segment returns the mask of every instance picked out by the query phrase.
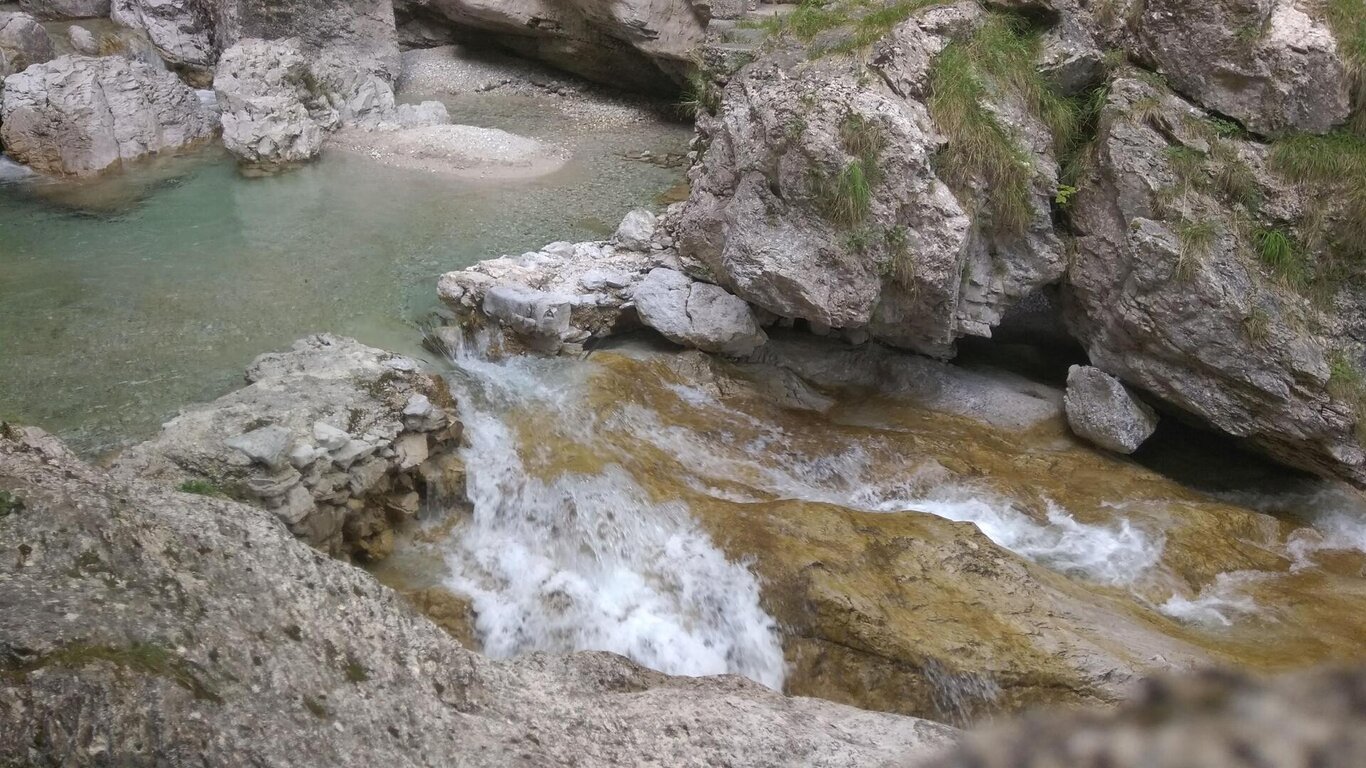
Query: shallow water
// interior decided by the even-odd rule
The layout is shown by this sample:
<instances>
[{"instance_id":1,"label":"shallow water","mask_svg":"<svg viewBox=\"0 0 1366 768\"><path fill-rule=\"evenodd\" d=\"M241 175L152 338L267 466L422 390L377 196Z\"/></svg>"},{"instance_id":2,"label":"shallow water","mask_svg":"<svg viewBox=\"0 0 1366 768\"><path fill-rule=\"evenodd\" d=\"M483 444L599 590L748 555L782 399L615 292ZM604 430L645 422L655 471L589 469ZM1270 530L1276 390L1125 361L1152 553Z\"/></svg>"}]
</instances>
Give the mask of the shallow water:
<instances>
[{"instance_id":1,"label":"shallow water","mask_svg":"<svg viewBox=\"0 0 1366 768\"><path fill-rule=\"evenodd\" d=\"M417 354L415 323L436 307L435 281L442 272L558 239L588 239L608 234L625 213L678 182L681 172L623 158L625 154L681 152L691 134L684 126L653 120L584 127L562 113L551 99L491 95L459 100L459 122L505 128L566 145L575 155L568 167L546 178L486 184L378 166L364 158L331 151L311 166L271 178L245 179L221 149L162 161L94 183L75 186L31 180L0 184L0 415L54 431L85 454L98 454L147 436L184 404L213 399L239 384L244 367L259 353L283 347L307 333L326 331L349 335L371 345Z\"/></svg>"}]
</instances>

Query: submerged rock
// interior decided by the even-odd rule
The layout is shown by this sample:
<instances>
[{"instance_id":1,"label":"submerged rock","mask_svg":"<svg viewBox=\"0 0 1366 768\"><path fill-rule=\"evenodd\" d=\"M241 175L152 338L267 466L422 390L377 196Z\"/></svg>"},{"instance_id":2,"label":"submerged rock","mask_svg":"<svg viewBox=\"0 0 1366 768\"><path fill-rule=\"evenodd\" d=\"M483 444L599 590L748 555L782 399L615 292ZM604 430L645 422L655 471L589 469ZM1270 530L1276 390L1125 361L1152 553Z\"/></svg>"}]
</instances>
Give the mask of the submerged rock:
<instances>
[{"instance_id":1,"label":"submerged rock","mask_svg":"<svg viewBox=\"0 0 1366 768\"><path fill-rule=\"evenodd\" d=\"M374 561L388 555L393 545L393 529L417 512L406 500L410 494L441 499L463 488L463 474L455 450L460 431L444 381L420 371L412 361L335 336L323 335L299 340L289 352L261 355L246 373L250 385L208 404L189 408L165 425L158 437L124 451L113 467L116 475L227 495L268 508L303 540L329 553Z\"/></svg>"},{"instance_id":2,"label":"submerged rock","mask_svg":"<svg viewBox=\"0 0 1366 768\"><path fill-rule=\"evenodd\" d=\"M280 763L301 766L576 764L773 765L867 766L926 756L952 738L952 730L928 722L780 695L739 678L671 679L610 654L544 655L500 663L470 652L361 570L327 559L293 539L270 513L231 501L187 494L138 480L116 480L78 461L53 438L35 430L6 427L0 439L0 484L22 500L21 509L0 517L0 538L12 544L14 555L0 559L0 633L6 640L0 662L0 709L7 713L0 753L21 763L84 763L93 755L114 764L186 760L208 766Z\"/></svg>"},{"instance_id":3,"label":"submerged rock","mask_svg":"<svg viewBox=\"0 0 1366 768\"><path fill-rule=\"evenodd\" d=\"M1065 403L1068 423L1074 433L1086 440L1108 450L1124 454L1134 453L1155 430L1158 418L1154 410L1137 398L1118 380L1095 367L1073 365L1069 371Z\"/></svg>"},{"instance_id":4,"label":"submerged rock","mask_svg":"<svg viewBox=\"0 0 1366 768\"><path fill-rule=\"evenodd\" d=\"M40 172L64 176L88 176L154 154L195 146L212 138L218 128L212 112L204 108L195 92L169 73L140 62L114 57L63 56L6 78L0 109L0 135L8 155Z\"/></svg>"}]
</instances>

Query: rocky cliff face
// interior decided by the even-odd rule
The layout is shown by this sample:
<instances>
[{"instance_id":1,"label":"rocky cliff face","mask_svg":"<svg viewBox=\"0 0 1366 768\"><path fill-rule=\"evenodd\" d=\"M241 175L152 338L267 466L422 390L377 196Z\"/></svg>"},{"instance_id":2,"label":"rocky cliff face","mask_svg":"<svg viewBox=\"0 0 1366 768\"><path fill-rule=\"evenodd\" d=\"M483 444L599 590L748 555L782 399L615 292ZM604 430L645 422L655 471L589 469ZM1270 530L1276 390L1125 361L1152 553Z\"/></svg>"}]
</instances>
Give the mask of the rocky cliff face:
<instances>
[{"instance_id":1,"label":"rocky cliff face","mask_svg":"<svg viewBox=\"0 0 1366 768\"><path fill-rule=\"evenodd\" d=\"M672 679L608 654L536 655L505 664L470 653L362 571L334 561L295 540L270 513L243 504L182 493L140 481L117 481L75 459L54 439L38 431L3 426L0 441L0 533L7 546L0 568L0 711L5 713L0 759L13 764L185 762L214 766L276 763L302 766L437 765L618 765L639 763L858 766L887 764L926 753L951 735L943 726L806 699L790 699L738 678Z\"/></svg>"},{"instance_id":2,"label":"rocky cliff face","mask_svg":"<svg viewBox=\"0 0 1366 768\"><path fill-rule=\"evenodd\" d=\"M1361 347L1354 303L1362 193L1366 186L1366 140L1350 132L1355 71L1361 67L1359 18L1294 2L1223 2L1189 13L1159 3L1027 1L996 4L901 2L874 13L856 3L806 4L778 23L755 62L729 72L718 47L703 95L691 196L682 212L681 255L704 263L712 280L764 311L938 356L952 357L956 338L990 335L1004 317L1045 287L1063 286L1070 326L1097 366L1168 408L1247 441L1287 464L1363 484Z\"/></svg>"},{"instance_id":3,"label":"rocky cliff face","mask_svg":"<svg viewBox=\"0 0 1366 768\"><path fill-rule=\"evenodd\" d=\"M528 57L541 59L592 80L619 87L651 91L675 90L694 52L704 39L709 11L692 0L479 0L398 0L401 12L418 23L435 21L487 41L490 37L501 45Z\"/></svg>"}]
</instances>

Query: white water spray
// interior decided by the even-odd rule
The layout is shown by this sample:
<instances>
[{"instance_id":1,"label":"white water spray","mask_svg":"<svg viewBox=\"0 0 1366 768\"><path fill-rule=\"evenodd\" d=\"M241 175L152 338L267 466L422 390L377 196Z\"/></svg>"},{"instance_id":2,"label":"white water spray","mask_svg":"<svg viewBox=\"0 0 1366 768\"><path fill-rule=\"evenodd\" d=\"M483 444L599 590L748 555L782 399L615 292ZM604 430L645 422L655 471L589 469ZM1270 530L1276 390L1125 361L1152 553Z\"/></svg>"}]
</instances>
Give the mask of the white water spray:
<instances>
[{"instance_id":1,"label":"white water spray","mask_svg":"<svg viewBox=\"0 0 1366 768\"><path fill-rule=\"evenodd\" d=\"M534 651L609 650L669 674L694 675L736 673L781 690L785 668L776 622L760 607L758 582L745 566L728 561L679 501L659 503L619 465L608 463L595 473L563 472L542 478L531 466L544 446L529 445L500 418L514 407L547 415L546 433L592 445L597 418L575 395L584 383L572 362L514 359L498 365L463 355L456 381L468 443L466 455L473 520L457 529L448 558L450 588L471 598L485 652L498 658Z\"/></svg>"}]
</instances>

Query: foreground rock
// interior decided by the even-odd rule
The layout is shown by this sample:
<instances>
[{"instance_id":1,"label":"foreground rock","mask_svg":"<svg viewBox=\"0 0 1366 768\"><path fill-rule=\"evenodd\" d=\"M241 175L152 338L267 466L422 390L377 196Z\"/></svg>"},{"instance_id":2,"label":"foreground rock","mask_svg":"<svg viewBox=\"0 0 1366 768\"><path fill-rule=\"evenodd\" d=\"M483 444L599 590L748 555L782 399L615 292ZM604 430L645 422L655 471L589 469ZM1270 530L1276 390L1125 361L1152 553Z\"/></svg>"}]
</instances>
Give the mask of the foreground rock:
<instances>
[{"instance_id":1,"label":"foreground rock","mask_svg":"<svg viewBox=\"0 0 1366 768\"><path fill-rule=\"evenodd\" d=\"M1105 449L1124 454L1134 453L1157 428L1157 415L1152 409L1129 392L1120 381L1098 369L1088 366L1072 366L1068 375L1065 402L1068 424L1076 435Z\"/></svg>"},{"instance_id":2,"label":"foreground rock","mask_svg":"<svg viewBox=\"0 0 1366 768\"><path fill-rule=\"evenodd\" d=\"M330 560L294 540L271 515L254 507L181 493L140 481L117 481L79 462L49 435L7 426L0 440L0 486L18 500L0 515L0 533L14 555L0 560L0 710L8 713L0 737L0 755L19 763L102 761L114 764L183 759L210 766L281 763L300 766L641 764L869 766L924 756L950 736L942 726L805 699L789 699L738 678L671 679L607 654L537 655L504 664L472 654L363 572Z\"/></svg>"},{"instance_id":3,"label":"foreground rock","mask_svg":"<svg viewBox=\"0 0 1366 768\"><path fill-rule=\"evenodd\" d=\"M335 336L323 335L302 339L288 352L263 355L247 370L248 386L212 403L188 409L167 424L156 438L127 450L116 462L114 474L241 499L268 508L299 538L331 554L371 561L383 558L393 549L393 528L414 518L424 502L458 500L463 493L463 465L455 454L460 434L449 392L440 378L421 372L415 362Z\"/></svg>"},{"instance_id":4,"label":"foreground rock","mask_svg":"<svg viewBox=\"0 0 1366 768\"><path fill-rule=\"evenodd\" d=\"M63 56L6 78L0 109L0 138L8 154L37 171L58 176L89 176L147 156L196 146L213 138L217 128L215 116L202 105L196 93L172 74L143 63L118 57Z\"/></svg>"},{"instance_id":5,"label":"foreground rock","mask_svg":"<svg viewBox=\"0 0 1366 768\"><path fill-rule=\"evenodd\" d=\"M16 72L22 71L31 65L48 61L55 56L51 41L44 27L28 14L0 12L0 79Z\"/></svg>"},{"instance_id":6,"label":"foreground rock","mask_svg":"<svg viewBox=\"0 0 1366 768\"><path fill-rule=\"evenodd\" d=\"M973 737L962 747L924 764L928 768L1039 768L1064 765L1080 768L1185 768L1196 754L1203 768L1251 768L1313 764L1337 766L1355 765L1366 751L1366 670L1360 668L1299 673L1266 683L1241 674L1212 672L1145 681L1136 697L1110 712L1039 713Z\"/></svg>"},{"instance_id":7,"label":"foreground rock","mask_svg":"<svg viewBox=\"0 0 1366 768\"><path fill-rule=\"evenodd\" d=\"M543 60L587 78L621 88L652 91L672 91L688 64L692 53L703 40L708 18L693 0L613 0L609 2L522 0L402 0L399 5L404 15L415 25L445 24L484 39L490 38L522 55Z\"/></svg>"}]
</instances>

